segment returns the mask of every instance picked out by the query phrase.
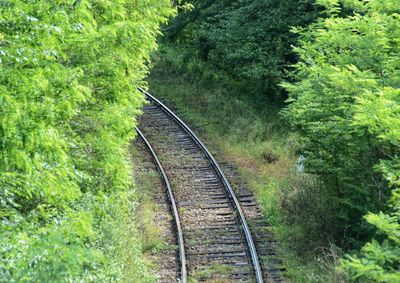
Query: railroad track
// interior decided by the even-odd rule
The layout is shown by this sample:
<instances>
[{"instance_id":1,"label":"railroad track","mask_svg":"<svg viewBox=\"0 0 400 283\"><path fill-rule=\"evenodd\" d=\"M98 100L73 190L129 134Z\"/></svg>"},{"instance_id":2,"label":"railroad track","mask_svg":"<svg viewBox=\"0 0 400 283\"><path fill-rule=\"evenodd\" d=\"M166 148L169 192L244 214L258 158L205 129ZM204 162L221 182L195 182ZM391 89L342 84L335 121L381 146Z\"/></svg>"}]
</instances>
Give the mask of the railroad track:
<instances>
[{"instance_id":1,"label":"railroad track","mask_svg":"<svg viewBox=\"0 0 400 283\"><path fill-rule=\"evenodd\" d=\"M264 258L269 255L275 256L274 250L269 248L267 244L272 242L268 239L263 243L255 245L253 238L261 242L266 234L264 228L268 228L263 219L253 196L247 191L239 191L240 195L239 199L213 156L188 126L163 104L144 90L140 89L146 96L150 103L144 107L137 131L150 152L157 167L166 189L175 226L180 266L180 282L195 281L234 282L282 282L278 274L281 268L278 261L271 260L276 265L260 264L259 256ZM246 216L251 218L254 229L250 229ZM252 230L256 231L253 236Z\"/></svg>"}]
</instances>

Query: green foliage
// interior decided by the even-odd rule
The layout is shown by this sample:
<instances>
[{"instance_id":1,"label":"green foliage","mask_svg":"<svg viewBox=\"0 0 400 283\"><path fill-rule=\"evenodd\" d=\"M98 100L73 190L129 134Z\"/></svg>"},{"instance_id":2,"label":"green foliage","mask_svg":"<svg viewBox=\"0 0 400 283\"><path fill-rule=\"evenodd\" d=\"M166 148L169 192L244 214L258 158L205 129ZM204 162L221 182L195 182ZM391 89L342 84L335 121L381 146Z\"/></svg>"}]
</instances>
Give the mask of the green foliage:
<instances>
[{"instance_id":1,"label":"green foliage","mask_svg":"<svg viewBox=\"0 0 400 283\"><path fill-rule=\"evenodd\" d=\"M296 50L301 59L297 65L294 77L298 82L283 84L290 94L290 104L284 113L301 135L303 144L302 152L305 156L308 171L319 175L325 187L330 190L323 197L335 206L332 211L336 221L331 223L329 233L336 244L343 238L348 243L343 247L351 247L352 240L367 240L373 235L371 225L365 225L361 217L370 211L365 219L377 228L376 240L364 245L360 256L350 256L342 262L344 269L350 272L354 280L369 282L399 282L399 233L400 221L398 191L394 191L391 204L386 213L375 213L384 209L391 190L399 188L400 168L399 156L400 152L400 69L399 56L400 20L398 3L389 0L357 1L345 1L318 1L329 9L330 17L315 24L306 29L296 29L301 35L301 40ZM354 11L352 15L343 17L344 9ZM346 237L340 235L346 230Z\"/></svg>"},{"instance_id":2,"label":"green foliage","mask_svg":"<svg viewBox=\"0 0 400 283\"><path fill-rule=\"evenodd\" d=\"M352 256L348 255L342 262L342 268L346 270L351 274L353 279L359 281L394 282L400 281L400 272L399 268L400 264L400 160L398 155L400 143L400 91L398 83L396 88L385 86L380 88L374 93L368 91L361 97L357 99L358 104L356 106L357 111L354 124L367 127L369 132L377 137L378 142L384 147L389 155L387 159L381 160L376 169L382 172L391 187L396 189L392 191L392 197L389 204L390 209L388 213L379 212L378 214L369 213L365 217L365 221L377 227L381 241L373 240L365 245L361 250L361 256ZM395 6L390 6L390 1L387 1L386 6L394 10ZM397 29L400 29L400 20L397 21ZM371 6L380 11L382 7Z\"/></svg>"},{"instance_id":3,"label":"green foliage","mask_svg":"<svg viewBox=\"0 0 400 283\"><path fill-rule=\"evenodd\" d=\"M366 221L371 224L376 226L381 237L385 238L381 241L373 240L366 244L361 250L360 255L348 255L342 262L342 268L352 275L353 281L368 282L372 281L377 282L399 282L400 278L399 266L400 262L400 197L399 190L395 190L391 201L393 210L387 214L381 212L377 214L370 213L365 216Z\"/></svg>"},{"instance_id":4,"label":"green foliage","mask_svg":"<svg viewBox=\"0 0 400 283\"><path fill-rule=\"evenodd\" d=\"M223 71L236 87L240 87L243 92L250 92L252 97L259 97L272 96L281 90L278 85L285 75L284 68L297 60L290 47L296 41L296 35L290 33L290 26L304 26L317 19L319 7L315 5L313 0L296 1L260 0L245 1L241 0L229 1L223 0L217 1L194 0L195 9L188 13L179 15L168 28L166 33L169 45L172 41L174 46L183 47L186 60L182 66L206 63L205 69ZM194 70L189 72L195 77L203 77L203 75ZM212 81L211 77L205 77L205 80Z\"/></svg>"},{"instance_id":5,"label":"green foliage","mask_svg":"<svg viewBox=\"0 0 400 283\"><path fill-rule=\"evenodd\" d=\"M124 274L119 270L124 264L112 250L119 238L107 238L122 227L111 227L108 235L102 231L115 215L122 215L119 224L126 224L128 207L134 201L123 196L126 191L132 189L129 162L127 158L127 144L134 135L134 118L139 112L143 99L135 88L147 73L146 63L150 52L156 48L155 38L159 31L159 24L164 23L174 12L169 1L142 0L138 1L26 1L12 0L0 2L0 185L0 234L2 240L0 246L0 282L102 281L123 279ZM137 244L132 247L131 256L138 256L139 249Z\"/></svg>"}]
</instances>

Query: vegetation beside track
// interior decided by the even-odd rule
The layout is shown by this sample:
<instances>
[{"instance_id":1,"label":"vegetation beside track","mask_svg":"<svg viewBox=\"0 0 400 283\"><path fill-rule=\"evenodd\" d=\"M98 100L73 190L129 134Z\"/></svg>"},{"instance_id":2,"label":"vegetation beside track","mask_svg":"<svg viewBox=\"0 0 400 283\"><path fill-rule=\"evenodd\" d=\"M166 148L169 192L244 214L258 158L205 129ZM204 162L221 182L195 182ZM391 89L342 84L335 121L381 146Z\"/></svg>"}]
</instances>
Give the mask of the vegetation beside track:
<instances>
[{"instance_id":1,"label":"vegetation beside track","mask_svg":"<svg viewBox=\"0 0 400 283\"><path fill-rule=\"evenodd\" d=\"M147 73L146 63L150 52L156 48L155 39L161 25L175 12L169 0L109 1L26 1L13 0L0 2L0 239L0 282L145 282L152 281L141 256L141 244L132 212L138 200L133 183L127 143L134 137L134 118L140 113L143 97L135 88Z\"/></svg>"}]
</instances>

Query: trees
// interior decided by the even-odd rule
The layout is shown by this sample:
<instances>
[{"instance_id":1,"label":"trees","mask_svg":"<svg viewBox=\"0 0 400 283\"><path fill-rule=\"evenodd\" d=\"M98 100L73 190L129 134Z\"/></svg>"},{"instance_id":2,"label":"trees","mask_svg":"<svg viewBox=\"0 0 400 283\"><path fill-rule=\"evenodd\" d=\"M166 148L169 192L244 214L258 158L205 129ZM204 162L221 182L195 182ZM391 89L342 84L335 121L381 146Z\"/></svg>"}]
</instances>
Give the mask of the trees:
<instances>
[{"instance_id":1,"label":"trees","mask_svg":"<svg viewBox=\"0 0 400 283\"><path fill-rule=\"evenodd\" d=\"M375 226L378 230L377 239L367 243L361 250L361 255L352 256L348 255L342 262L342 268L349 272L354 280L361 281L388 282L396 282L400 281L400 164L399 154L400 136L400 89L398 83L394 87L389 85L378 88L375 93L368 92L358 99L357 110L354 123L355 125L367 128L369 133L376 137L376 141L386 154L386 158L381 160L375 167L377 171L381 172L391 188L393 188L391 199L389 201L389 208L387 212L369 213L364 217L367 222ZM393 17L398 20L394 27L399 32L400 26L399 14ZM394 61L388 63L388 67L393 67L398 70L398 63ZM400 38L400 33L397 34L397 39Z\"/></svg>"},{"instance_id":2,"label":"trees","mask_svg":"<svg viewBox=\"0 0 400 283\"><path fill-rule=\"evenodd\" d=\"M328 8L329 18L322 20L306 29L295 29L301 36L300 42L295 50L300 57L300 62L296 64L294 78L297 82L283 84L289 93L291 103L285 111L285 115L301 135L304 146L302 151L305 156L308 170L320 176L325 186L330 188L330 193L324 197L336 204L333 211L337 220L331 233L334 240L341 239L344 230L347 234L347 247L357 247L357 241L367 241L373 235L371 227L364 224L361 217L369 211L376 212L386 209L387 213L369 214L365 217L368 222L376 226L386 240L382 243L382 236L377 235L378 239L363 247L363 258L351 257L344 262L344 267L354 275L354 279L375 280L383 282L395 281L393 273L398 272L399 226L398 210L399 204L398 191L393 191L392 208L385 209L385 204L392 190L399 187L399 148L400 117L399 107L400 97L399 54L400 22L398 2L389 0L357 1L322 0L318 2ZM351 15L343 17L348 11L352 11Z\"/></svg>"},{"instance_id":3,"label":"trees","mask_svg":"<svg viewBox=\"0 0 400 283\"><path fill-rule=\"evenodd\" d=\"M235 1L195 1L195 9L188 13L178 16L168 28L166 33L168 42L173 42L179 46L184 46L187 57L191 56L207 64L207 68L225 72L232 81L236 81L243 91L250 91L252 95L264 98L271 97L280 92L279 83L285 77L284 68L288 65L295 62L296 58L290 47L296 41L296 36L289 31L291 26L304 26L314 21L319 15L319 9L312 0L294 1L259 0L245 1L237 0Z\"/></svg>"},{"instance_id":4,"label":"trees","mask_svg":"<svg viewBox=\"0 0 400 283\"><path fill-rule=\"evenodd\" d=\"M126 222L131 184L129 161L126 156L127 144L134 134L134 120L144 99L135 88L148 72L145 64L151 51L156 48L155 39L161 25L175 12L169 1L142 0L138 1L25 1L13 0L0 3L0 167L0 221L0 234L2 240L0 246L0 277L7 282L18 282L74 280L99 280L118 279L122 274L123 263L110 260L118 245L115 232L108 218L114 217L116 221ZM130 250L132 257L138 257L138 246ZM104 233L107 227L109 235Z\"/></svg>"},{"instance_id":5,"label":"trees","mask_svg":"<svg viewBox=\"0 0 400 283\"><path fill-rule=\"evenodd\" d=\"M380 241L376 240L372 240L363 246L359 255L348 255L341 261L341 268L349 273L354 281L369 282L399 282L400 278L399 266L400 262L400 204L399 190L398 189L393 192L393 196L390 202L391 212L387 213L381 213L377 214L369 213L365 218L367 222L373 225L378 229Z\"/></svg>"}]
</instances>

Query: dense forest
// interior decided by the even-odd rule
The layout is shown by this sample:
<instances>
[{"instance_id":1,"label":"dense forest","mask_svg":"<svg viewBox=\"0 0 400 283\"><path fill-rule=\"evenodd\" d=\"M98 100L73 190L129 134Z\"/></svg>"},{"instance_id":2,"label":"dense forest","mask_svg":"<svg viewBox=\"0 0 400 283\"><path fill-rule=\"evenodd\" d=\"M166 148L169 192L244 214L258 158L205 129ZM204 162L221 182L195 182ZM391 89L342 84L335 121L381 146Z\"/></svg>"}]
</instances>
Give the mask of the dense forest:
<instances>
[{"instance_id":1,"label":"dense forest","mask_svg":"<svg viewBox=\"0 0 400 283\"><path fill-rule=\"evenodd\" d=\"M146 259L137 216L139 187L134 184L128 145L135 136L134 128L145 99L136 87L147 85L154 94L167 102L204 135L226 159L238 165L243 179L256 194L264 216L271 225L286 272L282 275L292 282L400 282L400 4L398 0L188 0L175 2L167 0L136 0L30 1L10 0L0 2L0 282L157 282Z\"/></svg>"}]
</instances>

